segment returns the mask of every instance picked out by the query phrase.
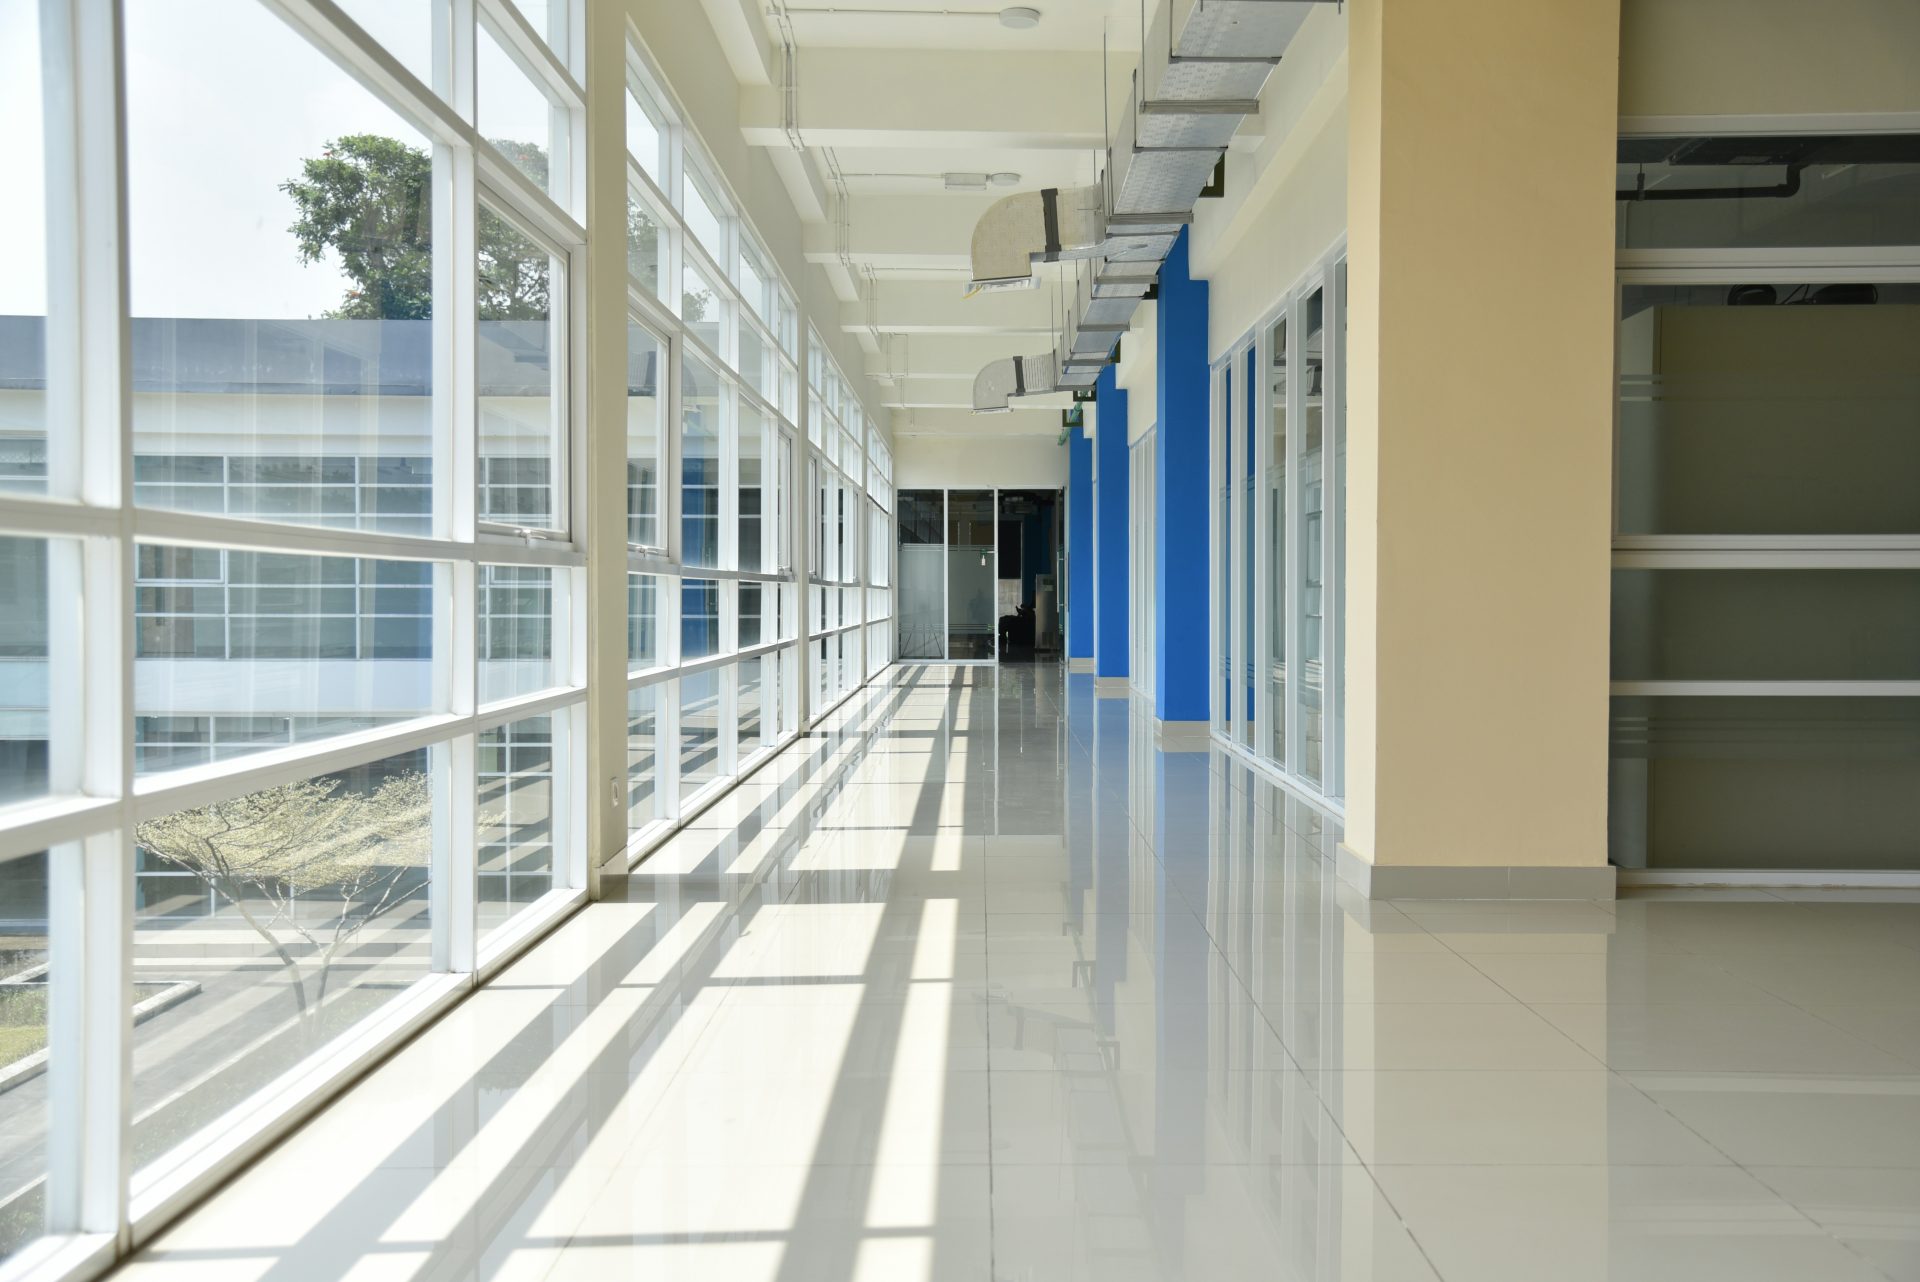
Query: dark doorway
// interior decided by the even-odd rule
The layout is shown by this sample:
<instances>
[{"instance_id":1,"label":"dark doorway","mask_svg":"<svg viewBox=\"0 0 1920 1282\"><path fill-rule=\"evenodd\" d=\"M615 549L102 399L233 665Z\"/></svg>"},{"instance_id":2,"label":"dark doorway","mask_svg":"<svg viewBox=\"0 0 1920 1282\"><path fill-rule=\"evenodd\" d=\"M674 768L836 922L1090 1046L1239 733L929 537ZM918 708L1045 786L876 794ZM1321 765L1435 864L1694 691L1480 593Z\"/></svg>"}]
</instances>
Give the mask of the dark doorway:
<instances>
[{"instance_id":1,"label":"dark doorway","mask_svg":"<svg viewBox=\"0 0 1920 1282\"><path fill-rule=\"evenodd\" d=\"M997 533L998 574L997 591L999 653L1003 662L1058 661L1065 627L1060 596L1062 495L1056 490L1002 490L998 492Z\"/></svg>"}]
</instances>

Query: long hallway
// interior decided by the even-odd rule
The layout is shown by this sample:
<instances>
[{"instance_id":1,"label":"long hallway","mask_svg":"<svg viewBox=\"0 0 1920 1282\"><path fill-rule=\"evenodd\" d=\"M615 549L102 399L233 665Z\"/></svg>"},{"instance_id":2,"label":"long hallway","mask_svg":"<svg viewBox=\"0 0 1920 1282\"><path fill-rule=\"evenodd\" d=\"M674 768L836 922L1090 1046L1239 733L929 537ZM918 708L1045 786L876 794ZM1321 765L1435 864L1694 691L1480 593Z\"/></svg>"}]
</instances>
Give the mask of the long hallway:
<instances>
[{"instance_id":1,"label":"long hallway","mask_svg":"<svg viewBox=\"0 0 1920 1282\"><path fill-rule=\"evenodd\" d=\"M133 1279L501 1278L909 1282L1573 1280L1920 1279L1920 904L1867 895L1692 895L1590 902L1366 903L1336 881L1332 824L1223 752L1157 752L1149 714L1056 669L901 667L862 691L639 866L612 901L589 906L152 1245L128 1267Z\"/></svg>"}]
</instances>

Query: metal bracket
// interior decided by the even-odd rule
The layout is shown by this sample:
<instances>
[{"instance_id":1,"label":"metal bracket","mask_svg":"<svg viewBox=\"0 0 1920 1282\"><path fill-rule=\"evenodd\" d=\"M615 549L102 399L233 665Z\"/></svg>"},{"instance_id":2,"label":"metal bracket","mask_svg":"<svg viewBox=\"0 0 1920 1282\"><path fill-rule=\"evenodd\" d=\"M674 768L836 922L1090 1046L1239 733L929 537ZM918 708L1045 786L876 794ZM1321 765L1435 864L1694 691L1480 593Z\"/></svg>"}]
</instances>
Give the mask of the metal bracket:
<instances>
[{"instance_id":1,"label":"metal bracket","mask_svg":"<svg viewBox=\"0 0 1920 1282\"><path fill-rule=\"evenodd\" d=\"M1251 99L1233 100L1150 100L1142 102L1139 109L1142 115L1257 115L1261 109L1258 100Z\"/></svg>"}]
</instances>

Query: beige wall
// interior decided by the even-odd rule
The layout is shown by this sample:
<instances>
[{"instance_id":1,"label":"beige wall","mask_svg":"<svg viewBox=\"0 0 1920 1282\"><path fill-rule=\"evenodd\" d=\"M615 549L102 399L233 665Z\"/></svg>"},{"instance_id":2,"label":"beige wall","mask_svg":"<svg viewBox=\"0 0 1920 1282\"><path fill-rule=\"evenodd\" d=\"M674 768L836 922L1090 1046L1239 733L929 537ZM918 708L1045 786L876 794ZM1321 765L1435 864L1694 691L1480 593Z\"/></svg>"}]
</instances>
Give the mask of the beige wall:
<instances>
[{"instance_id":1,"label":"beige wall","mask_svg":"<svg viewBox=\"0 0 1920 1282\"><path fill-rule=\"evenodd\" d=\"M1920 3L1907 0L1622 0L1619 94L1622 116L1705 115L1782 115L1802 113L1920 113Z\"/></svg>"},{"instance_id":2,"label":"beige wall","mask_svg":"<svg viewBox=\"0 0 1920 1282\"><path fill-rule=\"evenodd\" d=\"M1613 269L1611 188L1616 130L1618 0L1484 0L1464 7L1421 0L1358 0L1349 6L1349 528L1347 846L1378 865L1601 866L1605 865Z\"/></svg>"},{"instance_id":3,"label":"beige wall","mask_svg":"<svg viewBox=\"0 0 1920 1282\"><path fill-rule=\"evenodd\" d=\"M1063 488L1067 485L1068 449L1052 436L993 436L982 434L970 437L902 435L895 444L895 488Z\"/></svg>"}]
</instances>

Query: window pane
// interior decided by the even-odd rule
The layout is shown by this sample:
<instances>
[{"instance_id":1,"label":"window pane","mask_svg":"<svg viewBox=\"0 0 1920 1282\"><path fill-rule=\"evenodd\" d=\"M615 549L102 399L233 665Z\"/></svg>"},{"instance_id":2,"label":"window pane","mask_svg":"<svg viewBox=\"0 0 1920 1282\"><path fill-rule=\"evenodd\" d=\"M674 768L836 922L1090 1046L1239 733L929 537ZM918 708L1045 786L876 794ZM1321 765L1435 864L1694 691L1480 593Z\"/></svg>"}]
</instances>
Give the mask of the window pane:
<instances>
[{"instance_id":1,"label":"window pane","mask_svg":"<svg viewBox=\"0 0 1920 1282\"><path fill-rule=\"evenodd\" d=\"M642 830L659 818L657 719L657 698L660 685L631 690L628 695L628 827L630 833Z\"/></svg>"},{"instance_id":2,"label":"window pane","mask_svg":"<svg viewBox=\"0 0 1920 1282\"><path fill-rule=\"evenodd\" d=\"M37 538L0 537L0 600L7 607L0 614L0 805L41 797L49 791L50 716L48 542Z\"/></svg>"},{"instance_id":3,"label":"window pane","mask_svg":"<svg viewBox=\"0 0 1920 1282\"><path fill-rule=\"evenodd\" d=\"M626 95L626 143L628 151L650 177L659 183L663 169L662 158L665 132L649 108L640 101L630 85Z\"/></svg>"},{"instance_id":4,"label":"window pane","mask_svg":"<svg viewBox=\"0 0 1920 1282\"><path fill-rule=\"evenodd\" d=\"M565 315L559 262L505 218L483 205L479 211L477 396L479 409L480 519L523 527L564 529L555 481L562 471L560 444L564 436L553 356L558 339L555 315Z\"/></svg>"},{"instance_id":5,"label":"window pane","mask_svg":"<svg viewBox=\"0 0 1920 1282\"><path fill-rule=\"evenodd\" d=\"M137 766L143 773L224 759L369 728L435 711L433 672L434 577L448 569L428 563L139 545L135 584L135 745Z\"/></svg>"},{"instance_id":6,"label":"window pane","mask_svg":"<svg viewBox=\"0 0 1920 1282\"><path fill-rule=\"evenodd\" d=\"M1920 347L1920 284L1832 285L1781 282L1771 284L1623 287L1619 339L1619 529L1624 534L1913 534L1920 528L1920 370L1912 356Z\"/></svg>"},{"instance_id":7,"label":"window pane","mask_svg":"<svg viewBox=\"0 0 1920 1282\"><path fill-rule=\"evenodd\" d=\"M764 566L763 541L763 474L767 429L764 417L756 406L741 397L739 405L737 519L738 569L759 572Z\"/></svg>"},{"instance_id":8,"label":"window pane","mask_svg":"<svg viewBox=\"0 0 1920 1282\"><path fill-rule=\"evenodd\" d=\"M167 816L139 825L133 888L135 974L153 980L151 998L174 992L185 1001L133 1027L133 1147L138 1170L403 993L426 973L430 955L428 872L433 810L427 751L422 750Z\"/></svg>"},{"instance_id":9,"label":"window pane","mask_svg":"<svg viewBox=\"0 0 1920 1282\"><path fill-rule=\"evenodd\" d=\"M630 194L628 200L628 253L630 274L637 280L645 292L657 298L661 296L661 280L666 271L667 239L659 222L648 207Z\"/></svg>"},{"instance_id":10,"label":"window pane","mask_svg":"<svg viewBox=\"0 0 1920 1282\"><path fill-rule=\"evenodd\" d=\"M432 58L433 24L438 0L334 0L343 11L398 59L403 66L426 85L433 85L433 62Z\"/></svg>"},{"instance_id":11,"label":"window pane","mask_svg":"<svg viewBox=\"0 0 1920 1282\"><path fill-rule=\"evenodd\" d=\"M744 761L761 749L762 725L762 659L755 658L740 662L738 666L736 760Z\"/></svg>"},{"instance_id":12,"label":"window pane","mask_svg":"<svg viewBox=\"0 0 1920 1282\"><path fill-rule=\"evenodd\" d=\"M736 365L748 386L765 399L772 401L778 395L774 382L774 363L771 350L759 330L742 316L738 326L738 352Z\"/></svg>"},{"instance_id":13,"label":"window pane","mask_svg":"<svg viewBox=\"0 0 1920 1282\"><path fill-rule=\"evenodd\" d=\"M525 17L529 25L555 50L564 50L567 7L565 0L508 0Z\"/></svg>"},{"instance_id":14,"label":"window pane","mask_svg":"<svg viewBox=\"0 0 1920 1282\"><path fill-rule=\"evenodd\" d=\"M630 670L637 671L657 666L663 661L659 632L660 579L656 575L628 573L628 642Z\"/></svg>"},{"instance_id":15,"label":"window pane","mask_svg":"<svg viewBox=\"0 0 1920 1282\"><path fill-rule=\"evenodd\" d=\"M481 732L477 743L478 911L482 934L497 928L554 887L554 806L557 786L553 717L539 715Z\"/></svg>"},{"instance_id":16,"label":"window pane","mask_svg":"<svg viewBox=\"0 0 1920 1282\"><path fill-rule=\"evenodd\" d=\"M128 170L136 499L142 505L287 522L421 534L432 532L431 161L427 142L263 7L248 0L204 0L190 5L129 4L126 8ZM403 459L416 475L403 496L380 490L380 470Z\"/></svg>"},{"instance_id":17,"label":"window pane","mask_svg":"<svg viewBox=\"0 0 1920 1282\"><path fill-rule=\"evenodd\" d=\"M513 59L482 23L475 34L478 130L508 161L541 188L566 203L565 186L561 175L549 172L557 117L561 115L553 102Z\"/></svg>"},{"instance_id":18,"label":"window pane","mask_svg":"<svg viewBox=\"0 0 1920 1282\"><path fill-rule=\"evenodd\" d=\"M689 566L718 567L721 401L718 375L703 363L690 357L683 360L682 389L682 561Z\"/></svg>"},{"instance_id":19,"label":"window pane","mask_svg":"<svg viewBox=\"0 0 1920 1282\"><path fill-rule=\"evenodd\" d=\"M719 212L722 206L718 199L708 194L703 183L689 172L684 183L683 214L688 230L716 261L724 264L724 248L721 218Z\"/></svg>"},{"instance_id":20,"label":"window pane","mask_svg":"<svg viewBox=\"0 0 1920 1282\"><path fill-rule=\"evenodd\" d=\"M0 0L0 120L6 121L9 136L8 195L0 204L0 390L0 454L0 492L44 492L46 485L46 454L44 337L46 306L46 196L44 162L44 118L38 0Z\"/></svg>"},{"instance_id":21,"label":"window pane","mask_svg":"<svg viewBox=\"0 0 1920 1282\"><path fill-rule=\"evenodd\" d=\"M685 662L711 656L720 653L719 582L711 579L685 579L681 586L682 619L681 624L681 660Z\"/></svg>"},{"instance_id":22,"label":"window pane","mask_svg":"<svg viewBox=\"0 0 1920 1282\"><path fill-rule=\"evenodd\" d=\"M692 334L717 356L721 351L721 316L723 304L719 288L708 279L700 268L688 260L683 269L681 317Z\"/></svg>"},{"instance_id":23,"label":"window pane","mask_svg":"<svg viewBox=\"0 0 1920 1282\"><path fill-rule=\"evenodd\" d=\"M771 324L774 320L772 301L772 273L762 265L757 252L743 245L739 258L739 288L748 305L757 316ZM744 242L747 238L744 231L741 238Z\"/></svg>"},{"instance_id":24,"label":"window pane","mask_svg":"<svg viewBox=\"0 0 1920 1282\"><path fill-rule=\"evenodd\" d=\"M6 1213L0 1220L0 1260L11 1256L45 1231L45 1181L48 1165L46 1140L49 1118L47 1092L49 1048L47 1034L50 983L48 852L38 852L0 863L0 958L5 959L0 984L0 1070L14 1075L5 1096L7 1125L0 1133L0 1197L5 1197ZM67 846L51 852L55 858L78 858L78 850ZM136 984L136 1001L155 992L154 984Z\"/></svg>"},{"instance_id":25,"label":"window pane","mask_svg":"<svg viewBox=\"0 0 1920 1282\"><path fill-rule=\"evenodd\" d=\"M501 565L480 565L477 580L478 691L483 704L543 689L558 683L552 659L552 630L555 570L545 567Z\"/></svg>"},{"instance_id":26,"label":"window pane","mask_svg":"<svg viewBox=\"0 0 1920 1282\"><path fill-rule=\"evenodd\" d=\"M1324 335L1322 295L1317 289L1302 303L1301 366L1297 394L1300 399L1300 491L1298 638L1298 687L1302 757L1297 764L1302 777L1319 784L1323 776L1325 678L1323 664L1326 617L1324 553L1324 496L1323 413Z\"/></svg>"},{"instance_id":27,"label":"window pane","mask_svg":"<svg viewBox=\"0 0 1920 1282\"><path fill-rule=\"evenodd\" d=\"M661 416L664 403L662 346L643 326L628 324L627 474L627 543L644 547L665 546L659 518L661 441Z\"/></svg>"},{"instance_id":28,"label":"window pane","mask_svg":"<svg viewBox=\"0 0 1920 1282\"><path fill-rule=\"evenodd\" d=\"M750 581L741 581L738 585L738 614L737 629L739 649L751 649L770 639L766 634L764 626L765 603L772 586Z\"/></svg>"},{"instance_id":29,"label":"window pane","mask_svg":"<svg viewBox=\"0 0 1920 1282\"><path fill-rule=\"evenodd\" d=\"M789 573L793 565L786 515L791 506L788 498L789 480L792 474L793 441L783 432L778 434L778 464L772 486L774 502L770 514L774 523L776 553L775 568L780 573Z\"/></svg>"},{"instance_id":30,"label":"window pane","mask_svg":"<svg viewBox=\"0 0 1920 1282\"><path fill-rule=\"evenodd\" d=\"M680 757L681 763L680 794L683 799L719 777L720 713L719 685L721 674L717 669L680 677L681 700L680 713Z\"/></svg>"},{"instance_id":31,"label":"window pane","mask_svg":"<svg viewBox=\"0 0 1920 1282\"><path fill-rule=\"evenodd\" d=\"M1624 138L1618 144L1616 219L1618 244L1625 248L1716 247L1720 248L1912 245L1920 238L1920 134L1826 135Z\"/></svg>"}]
</instances>

